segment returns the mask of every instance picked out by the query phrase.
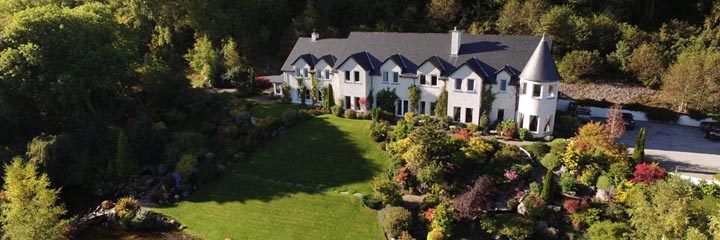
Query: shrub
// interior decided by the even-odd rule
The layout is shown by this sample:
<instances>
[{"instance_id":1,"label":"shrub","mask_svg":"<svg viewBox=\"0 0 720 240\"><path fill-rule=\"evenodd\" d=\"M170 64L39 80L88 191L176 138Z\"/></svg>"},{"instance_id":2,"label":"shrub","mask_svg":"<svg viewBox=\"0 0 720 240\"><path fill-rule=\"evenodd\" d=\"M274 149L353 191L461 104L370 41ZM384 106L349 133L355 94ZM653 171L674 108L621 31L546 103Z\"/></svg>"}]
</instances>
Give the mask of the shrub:
<instances>
[{"instance_id":1,"label":"shrub","mask_svg":"<svg viewBox=\"0 0 720 240\"><path fill-rule=\"evenodd\" d=\"M668 109L662 108L650 108L648 107L642 111L646 113L646 117L651 121L664 122L669 123L673 123L677 122L680 116L677 112Z\"/></svg>"},{"instance_id":2,"label":"shrub","mask_svg":"<svg viewBox=\"0 0 720 240\"><path fill-rule=\"evenodd\" d=\"M594 186L596 183L597 177L596 179L597 173L594 169L590 168L589 168L584 171L583 172L580 178L580 183L587 186Z\"/></svg>"},{"instance_id":3,"label":"shrub","mask_svg":"<svg viewBox=\"0 0 720 240\"><path fill-rule=\"evenodd\" d=\"M456 137L461 140L466 140L472 136L472 135L468 129L466 128L462 128L456 132Z\"/></svg>"},{"instance_id":4,"label":"shrub","mask_svg":"<svg viewBox=\"0 0 720 240\"><path fill-rule=\"evenodd\" d=\"M371 111L371 118L373 122L378 122L380 118L380 115L382 111L380 108L373 108Z\"/></svg>"},{"instance_id":5,"label":"shrub","mask_svg":"<svg viewBox=\"0 0 720 240\"><path fill-rule=\"evenodd\" d=\"M232 124L233 125L225 125L221 126L218 130L218 134L223 138L228 139L232 139L236 138L239 134L239 129L236 125Z\"/></svg>"},{"instance_id":6,"label":"shrub","mask_svg":"<svg viewBox=\"0 0 720 240\"><path fill-rule=\"evenodd\" d=\"M314 110L306 109L300 109L298 112L298 121L302 121L312 119L315 115Z\"/></svg>"},{"instance_id":7,"label":"shrub","mask_svg":"<svg viewBox=\"0 0 720 240\"><path fill-rule=\"evenodd\" d=\"M468 131L471 133L477 132L478 128L478 125L477 125L473 123L469 123L467 126Z\"/></svg>"},{"instance_id":8,"label":"shrub","mask_svg":"<svg viewBox=\"0 0 720 240\"><path fill-rule=\"evenodd\" d=\"M545 176L543 180L543 188L541 194L542 199L547 203L551 202L553 198L552 183L553 185L553 173L551 169L548 169Z\"/></svg>"},{"instance_id":9,"label":"shrub","mask_svg":"<svg viewBox=\"0 0 720 240\"><path fill-rule=\"evenodd\" d=\"M436 207L436 208L432 215L433 222L431 224L431 228L435 231L439 231L445 238L449 238L453 231L454 224L453 220L453 216L454 208L441 204Z\"/></svg>"},{"instance_id":10,"label":"shrub","mask_svg":"<svg viewBox=\"0 0 720 240\"><path fill-rule=\"evenodd\" d=\"M382 200L376 196L372 194L368 194L363 196L363 204L369 208L377 210L378 208L379 210L382 205Z\"/></svg>"},{"instance_id":11,"label":"shrub","mask_svg":"<svg viewBox=\"0 0 720 240\"><path fill-rule=\"evenodd\" d=\"M540 142L536 142L530 145L522 147L530 153L533 159L538 160L543 158L546 154L550 152L550 146L547 144Z\"/></svg>"},{"instance_id":12,"label":"shrub","mask_svg":"<svg viewBox=\"0 0 720 240\"><path fill-rule=\"evenodd\" d=\"M621 182L625 181L630 176L632 172L629 166L625 163L621 162L617 162L610 165L608 172L609 177L613 180L613 183L617 186L619 186Z\"/></svg>"},{"instance_id":13,"label":"shrub","mask_svg":"<svg viewBox=\"0 0 720 240\"><path fill-rule=\"evenodd\" d=\"M287 109L282 113L281 118L281 120L284 126L289 128L293 126L299 122L299 118L298 113L295 109Z\"/></svg>"},{"instance_id":14,"label":"shrub","mask_svg":"<svg viewBox=\"0 0 720 240\"><path fill-rule=\"evenodd\" d=\"M479 130L486 131L490 128L490 123L489 118L487 112L483 112L480 117L479 119L478 126L477 126Z\"/></svg>"},{"instance_id":15,"label":"shrub","mask_svg":"<svg viewBox=\"0 0 720 240\"><path fill-rule=\"evenodd\" d=\"M579 223L583 226L588 226L593 224L599 221L600 219L601 210L596 208L590 208L586 210L585 211L576 213L572 215L571 214L571 219L575 222Z\"/></svg>"},{"instance_id":16,"label":"shrub","mask_svg":"<svg viewBox=\"0 0 720 240\"><path fill-rule=\"evenodd\" d=\"M189 179L191 175L193 170L197 164L197 159L195 155L189 154L184 154L180 159L180 161L176 164L175 169L181 174L182 178L183 181L187 182Z\"/></svg>"},{"instance_id":17,"label":"shrub","mask_svg":"<svg viewBox=\"0 0 720 240\"><path fill-rule=\"evenodd\" d=\"M208 182L218 177L218 169L216 165L210 161L209 160L203 162L198 166L197 177L200 181L207 182Z\"/></svg>"},{"instance_id":18,"label":"shrub","mask_svg":"<svg viewBox=\"0 0 720 240\"><path fill-rule=\"evenodd\" d=\"M432 229L428 234L426 239L429 240L441 240L445 239L445 233L438 229Z\"/></svg>"},{"instance_id":19,"label":"shrub","mask_svg":"<svg viewBox=\"0 0 720 240\"><path fill-rule=\"evenodd\" d=\"M400 140L405 139L410 132L413 128L412 124L407 123L404 119L402 119L398 121L393 133L395 140Z\"/></svg>"},{"instance_id":20,"label":"shrub","mask_svg":"<svg viewBox=\"0 0 720 240\"><path fill-rule=\"evenodd\" d=\"M458 212L457 216L460 218L469 219L474 219L482 216L485 212L493 209L494 207L493 199L497 190L493 181L488 177L479 177L476 181L474 186L467 192L461 195L453 200L453 206Z\"/></svg>"},{"instance_id":21,"label":"shrub","mask_svg":"<svg viewBox=\"0 0 720 240\"><path fill-rule=\"evenodd\" d=\"M645 153L644 153L646 134L645 128L641 128L639 131L633 151L631 159L632 159L634 164L637 164L643 162L644 160Z\"/></svg>"},{"instance_id":22,"label":"shrub","mask_svg":"<svg viewBox=\"0 0 720 240\"><path fill-rule=\"evenodd\" d=\"M559 138L557 138L548 144L550 147L550 153L554 154L558 157L560 157L565 153L567 146L569 142L567 139Z\"/></svg>"},{"instance_id":23,"label":"shrub","mask_svg":"<svg viewBox=\"0 0 720 240\"><path fill-rule=\"evenodd\" d=\"M570 83L586 83L590 81L590 77L594 76L599 70L600 61L602 58L597 50L591 52L582 50L573 50L565 55L558 64L558 70L565 82Z\"/></svg>"},{"instance_id":24,"label":"shrub","mask_svg":"<svg viewBox=\"0 0 720 240\"><path fill-rule=\"evenodd\" d=\"M343 114L343 118L344 117L348 119L355 119L356 117L356 112L352 109L346 109Z\"/></svg>"},{"instance_id":25,"label":"shrub","mask_svg":"<svg viewBox=\"0 0 720 240\"><path fill-rule=\"evenodd\" d=\"M542 189L541 188L540 184L536 182L531 182L529 185L530 194L531 193L536 194L540 194Z\"/></svg>"},{"instance_id":26,"label":"shrub","mask_svg":"<svg viewBox=\"0 0 720 240\"><path fill-rule=\"evenodd\" d=\"M530 140L531 134L529 134L529 130L528 130L524 128L520 128L519 130L518 128L518 133L520 141L521 140Z\"/></svg>"},{"instance_id":27,"label":"shrub","mask_svg":"<svg viewBox=\"0 0 720 240\"><path fill-rule=\"evenodd\" d=\"M387 139L389 130L389 124L388 122L383 120L384 121L374 122L370 125L370 135L372 139L376 142L381 142Z\"/></svg>"},{"instance_id":28,"label":"shrub","mask_svg":"<svg viewBox=\"0 0 720 240\"><path fill-rule=\"evenodd\" d=\"M215 133L217 129L217 125L213 123L208 121L205 121L201 123L201 129L200 131L204 134L211 134Z\"/></svg>"},{"instance_id":29,"label":"shrub","mask_svg":"<svg viewBox=\"0 0 720 240\"><path fill-rule=\"evenodd\" d=\"M573 137L578 130L582 124L580 120L573 116L565 114L558 113L555 120L554 127L553 136L560 138L568 138Z\"/></svg>"},{"instance_id":30,"label":"shrub","mask_svg":"<svg viewBox=\"0 0 720 240\"><path fill-rule=\"evenodd\" d=\"M396 182L386 178L382 177L375 177L373 181L373 189L375 196L381 199L384 204L396 205L402 202L402 195L400 191L401 189L400 185Z\"/></svg>"},{"instance_id":31,"label":"shrub","mask_svg":"<svg viewBox=\"0 0 720 240\"><path fill-rule=\"evenodd\" d=\"M717 174L713 175L713 180L720 181L720 173L715 173Z\"/></svg>"},{"instance_id":32,"label":"shrub","mask_svg":"<svg viewBox=\"0 0 720 240\"><path fill-rule=\"evenodd\" d=\"M701 180L696 186L697 188L703 196L708 197L717 197L720 193L720 186L719 186L714 183L705 181L706 180Z\"/></svg>"},{"instance_id":33,"label":"shrub","mask_svg":"<svg viewBox=\"0 0 720 240\"><path fill-rule=\"evenodd\" d=\"M397 240L417 240L407 231L402 231L400 235L398 236Z\"/></svg>"},{"instance_id":34,"label":"shrub","mask_svg":"<svg viewBox=\"0 0 720 240\"><path fill-rule=\"evenodd\" d=\"M579 200L571 199L566 199L564 202L563 206L569 214L574 214L580 210L580 202Z\"/></svg>"},{"instance_id":35,"label":"shrub","mask_svg":"<svg viewBox=\"0 0 720 240\"><path fill-rule=\"evenodd\" d=\"M612 185L612 183L610 179L611 178L606 175L601 175L597 180L596 187L599 189L609 189Z\"/></svg>"},{"instance_id":36,"label":"shrub","mask_svg":"<svg viewBox=\"0 0 720 240\"><path fill-rule=\"evenodd\" d=\"M504 222L498 232L503 235L511 239L521 240L524 239L528 239L532 236L533 232L534 222L532 219L526 217L514 215L508 221Z\"/></svg>"},{"instance_id":37,"label":"shrub","mask_svg":"<svg viewBox=\"0 0 720 240\"><path fill-rule=\"evenodd\" d=\"M506 138L512 138L516 135L517 127L515 123L512 119L508 119L501 122L497 125L496 130L498 134Z\"/></svg>"},{"instance_id":38,"label":"shrub","mask_svg":"<svg viewBox=\"0 0 720 240\"><path fill-rule=\"evenodd\" d=\"M541 164L547 169L552 170L558 166L560 165L560 160L556 154L552 153L547 153L541 160Z\"/></svg>"},{"instance_id":39,"label":"shrub","mask_svg":"<svg viewBox=\"0 0 720 240\"><path fill-rule=\"evenodd\" d=\"M127 197L120 198L115 206L115 210L118 216L121 220L128 221L135 217L136 213L140 210L140 206L138 202L134 197L130 196L125 196Z\"/></svg>"},{"instance_id":40,"label":"shrub","mask_svg":"<svg viewBox=\"0 0 720 240\"><path fill-rule=\"evenodd\" d=\"M385 111L393 111L395 106L395 103L398 99L395 88L391 88L387 87L389 88L382 89L376 94L377 102L378 107Z\"/></svg>"},{"instance_id":41,"label":"shrub","mask_svg":"<svg viewBox=\"0 0 720 240\"><path fill-rule=\"evenodd\" d=\"M338 117L342 117L344 112L343 113L342 101L340 105L336 105L332 107L331 108L331 113L336 116Z\"/></svg>"},{"instance_id":42,"label":"shrub","mask_svg":"<svg viewBox=\"0 0 720 240\"><path fill-rule=\"evenodd\" d=\"M412 217L411 213L406 209L402 207L389 206L383 210L383 228L390 236L395 237L399 236L402 231L409 230L411 225Z\"/></svg>"},{"instance_id":43,"label":"shrub","mask_svg":"<svg viewBox=\"0 0 720 240\"><path fill-rule=\"evenodd\" d=\"M564 176L561 178L560 185L562 192L564 192L575 191L578 183L576 179L572 177L566 176L568 177Z\"/></svg>"},{"instance_id":44,"label":"shrub","mask_svg":"<svg viewBox=\"0 0 720 240\"><path fill-rule=\"evenodd\" d=\"M651 164L641 163L635 166L635 170L633 174L634 178L629 181L636 183L640 182L646 184L650 184L660 179L664 179L667 173L664 169L658 166L657 163Z\"/></svg>"},{"instance_id":45,"label":"shrub","mask_svg":"<svg viewBox=\"0 0 720 240\"><path fill-rule=\"evenodd\" d=\"M588 230L588 234L591 240L618 240L629 239L632 232L632 230L627 224L619 222L615 223L608 220L597 222L591 225Z\"/></svg>"}]
</instances>

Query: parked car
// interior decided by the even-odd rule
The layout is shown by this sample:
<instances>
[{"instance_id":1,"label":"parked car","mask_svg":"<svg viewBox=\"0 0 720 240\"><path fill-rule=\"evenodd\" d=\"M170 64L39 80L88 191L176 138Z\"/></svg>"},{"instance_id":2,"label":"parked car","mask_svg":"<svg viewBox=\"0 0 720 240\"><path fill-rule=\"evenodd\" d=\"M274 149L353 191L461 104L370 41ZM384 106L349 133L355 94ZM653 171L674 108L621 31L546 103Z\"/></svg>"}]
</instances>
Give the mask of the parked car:
<instances>
[{"instance_id":1,"label":"parked car","mask_svg":"<svg viewBox=\"0 0 720 240\"><path fill-rule=\"evenodd\" d=\"M700 123L700 129L704 132L708 131L709 130L711 125L716 124L718 124L718 122L712 121L703 121L701 122Z\"/></svg>"},{"instance_id":2,"label":"parked car","mask_svg":"<svg viewBox=\"0 0 720 240\"><path fill-rule=\"evenodd\" d=\"M581 122L586 123L590 121L591 121L591 110L588 108L583 107L579 107L573 112L573 116L574 116L580 120Z\"/></svg>"},{"instance_id":3,"label":"parked car","mask_svg":"<svg viewBox=\"0 0 720 240\"><path fill-rule=\"evenodd\" d=\"M707 125L707 129L705 132L705 138L707 139L716 140L720 140L720 123L711 123Z\"/></svg>"},{"instance_id":4,"label":"parked car","mask_svg":"<svg viewBox=\"0 0 720 240\"><path fill-rule=\"evenodd\" d=\"M622 113L622 117L624 122L625 128L627 130L634 130L635 126L635 122L632 114L628 113Z\"/></svg>"}]
</instances>

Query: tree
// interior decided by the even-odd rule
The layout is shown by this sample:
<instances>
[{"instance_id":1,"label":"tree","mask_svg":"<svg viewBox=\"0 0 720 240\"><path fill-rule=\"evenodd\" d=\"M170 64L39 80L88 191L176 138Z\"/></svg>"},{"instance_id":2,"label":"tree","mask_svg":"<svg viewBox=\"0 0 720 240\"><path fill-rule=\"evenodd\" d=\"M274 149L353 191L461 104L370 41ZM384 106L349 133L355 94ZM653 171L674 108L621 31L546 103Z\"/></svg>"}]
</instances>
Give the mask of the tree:
<instances>
[{"instance_id":1,"label":"tree","mask_svg":"<svg viewBox=\"0 0 720 240\"><path fill-rule=\"evenodd\" d=\"M645 86L651 88L657 88L661 86L661 78L662 74L666 68L659 46L651 44L642 44L639 48L635 49L629 57L628 66L629 70L632 71L637 78Z\"/></svg>"},{"instance_id":2,"label":"tree","mask_svg":"<svg viewBox=\"0 0 720 240\"><path fill-rule=\"evenodd\" d=\"M129 139L132 144L134 150L135 156L141 166L147 164L154 164L162 162L161 155L164 149L165 144L165 140L160 130L156 127L148 114L144 113L140 113L137 117L130 133Z\"/></svg>"},{"instance_id":3,"label":"tree","mask_svg":"<svg viewBox=\"0 0 720 240\"><path fill-rule=\"evenodd\" d=\"M588 229L588 234L591 240L619 240L628 239L630 234L632 231L627 224L620 222L612 222L608 220L593 223Z\"/></svg>"},{"instance_id":4,"label":"tree","mask_svg":"<svg viewBox=\"0 0 720 240\"><path fill-rule=\"evenodd\" d=\"M42 127L46 129L69 126L79 127L100 113L113 113L108 111L117 105L119 98L126 91L129 62L129 58L133 55L126 39L122 39L121 27L116 24L110 10L103 4L89 4L73 9L50 6L31 8L16 13L6 21L2 31L3 41L0 56L0 101L4 102L8 99L18 99L11 105L3 105L1 116L18 111L36 111L42 113L38 117L43 122Z\"/></svg>"},{"instance_id":5,"label":"tree","mask_svg":"<svg viewBox=\"0 0 720 240\"><path fill-rule=\"evenodd\" d=\"M141 88L147 95L147 103L152 106L160 108L168 108L179 105L187 101L187 96L189 87L188 80L185 75L171 70L164 61L157 60L139 69L140 77L140 84Z\"/></svg>"},{"instance_id":6,"label":"tree","mask_svg":"<svg viewBox=\"0 0 720 240\"><path fill-rule=\"evenodd\" d=\"M201 78L199 82L192 84L196 87L210 87L214 86L216 80L222 73L220 70L220 55L213 47L212 43L207 35L196 34L195 38L195 42L193 46L184 57L188 61L190 66L196 73L200 74Z\"/></svg>"},{"instance_id":7,"label":"tree","mask_svg":"<svg viewBox=\"0 0 720 240\"><path fill-rule=\"evenodd\" d=\"M548 5L542 0L528 0L521 3L517 0L509 0L503 7L499 14L499 17L497 21L497 29L501 34L510 35L514 35L523 34L527 35L532 34L539 25L538 21L546 10Z\"/></svg>"},{"instance_id":8,"label":"tree","mask_svg":"<svg viewBox=\"0 0 720 240\"><path fill-rule=\"evenodd\" d=\"M421 92L420 87L416 85L413 85L408 88L408 90L410 101L410 107L412 112L418 112L419 107L419 103L421 96Z\"/></svg>"},{"instance_id":9,"label":"tree","mask_svg":"<svg viewBox=\"0 0 720 240\"><path fill-rule=\"evenodd\" d=\"M412 221L412 216L411 212L404 208L400 207L391 206L382 210L383 212L383 220L382 224L384 229L390 236L395 237L399 236L402 231L405 231L410 229Z\"/></svg>"},{"instance_id":10,"label":"tree","mask_svg":"<svg viewBox=\"0 0 720 240\"><path fill-rule=\"evenodd\" d=\"M546 203L551 203L552 201L553 194L552 190L553 176L552 168L547 168L546 174L543 180L543 187L541 192L541 196L542 200Z\"/></svg>"},{"instance_id":11,"label":"tree","mask_svg":"<svg viewBox=\"0 0 720 240\"><path fill-rule=\"evenodd\" d=\"M402 202L401 186L396 182L386 178L382 177L375 177L373 180L373 194L380 199L383 203L387 204L396 205Z\"/></svg>"},{"instance_id":12,"label":"tree","mask_svg":"<svg viewBox=\"0 0 720 240\"><path fill-rule=\"evenodd\" d=\"M607 117L607 121L605 125L605 130L611 139L616 139L622 136L625 130L625 123L622 114L621 109L622 111L622 106L618 104L614 104L609 110L606 116Z\"/></svg>"},{"instance_id":13,"label":"tree","mask_svg":"<svg viewBox=\"0 0 720 240\"><path fill-rule=\"evenodd\" d=\"M630 217L629 223L634 229L634 239L685 239L686 231L690 226L690 221L694 214L691 204L697 198L690 183L676 177L671 177L667 179L658 181L654 184L641 186L632 193L627 200L630 207L626 210Z\"/></svg>"},{"instance_id":14,"label":"tree","mask_svg":"<svg viewBox=\"0 0 720 240\"><path fill-rule=\"evenodd\" d=\"M632 157L633 163L638 164L644 161L644 154L645 156L644 149L646 135L646 132L644 128L641 128L639 131L633 151Z\"/></svg>"},{"instance_id":15,"label":"tree","mask_svg":"<svg viewBox=\"0 0 720 240\"><path fill-rule=\"evenodd\" d=\"M436 103L435 111L435 115L439 117L447 117L448 94L447 90L446 85L443 85L440 96L439 95L438 100Z\"/></svg>"},{"instance_id":16,"label":"tree","mask_svg":"<svg viewBox=\"0 0 720 240\"><path fill-rule=\"evenodd\" d=\"M448 23L453 23L461 9L461 5L458 0L430 0L427 7L427 10L430 15L430 18L441 28L445 28L449 27Z\"/></svg>"},{"instance_id":17,"label":"tree","mask_svg":"<svg viewBox=\"0 0 720 240\"><path fill-rule=\"evenodd\" d=\"M453 208L458 211L457 216L462 219L473 220L478 218L494 208L494 204L493 200L497 190L493 181L488 176L480 176L475 182L474 186L467 192L461 195L453 200Z\"/></svg>"},{"instance_id":18,"label":"tree","mask_svg":"<svg viewBox=\"0 0 720 240\"><path fill-rule=\"evenodd\" d=\"M534 32L537 34L547 34L553 37L553 51L560 54L555 56L562 56L567 48L570 46L575 37L573 31L575 27L573 21L574 11L568 7L569 6L554 6L544 14L540 19L539 29Z\"/></svg>"},{"instance_id":19,"label":"tree","mask_svg":"<svg viewBox=\"0 0 720 240\"><path fill-rule=\"evenodd\" d=\"M597 73L601 58L598 51L574 50L565 55L559 63L558 70L565 82L570 83L578 83L576 82L585 83L590 82L590 77L594 76Z\"/></svg>"},{"instance_id":20,"label":"tree","mask_svg":"<svg viewBox=\"0 0 720 240\"><path fill-rule=\"evenodd\" d=\"M663 91L667 92L677 100L681 110L689 108L709 112L720 112L720 51L706 50L698 51L684 51L678 58L676 62L670 66L663 78Z\"/></svg>"},{"instance_id":21,"label":"tree","mask_svg":"<svg viewBox=\"0 0 720 240\"><path fill-rule=\"evenodd\" d=\"M389 86L388 88L382 89L378 92L376 97L377 99L377 106L383 110L386 111L393 112L395 107L395 104L398 99L395 88L390 89Z\"/></svg>"},{"instance_id":22,"label":"tree","mask_svg":"<svg viewBox=\"0 0 720 240\"><path fill-rule=\"evenodd\" d=\"M56 189L52 189L50 180L46 174L38 173L36 165L31 163L24 163L22 159L16 157L11 163L5 166L4 186L3 186L5 198L7 202L1 205L2 215L0 219L0 223L2 223L3 237L10 239L62 239L60 232L61 228L65 223L60 217L67 212L64 208L56 204L60 191Z\"/></svg>"},{"instance_id":23,"label":"tree","mask_svg":"<svg viewBox=\"0 0 720 240\"><path fill-rule=\"evenodd\" d=\"M334 92L333 91L332 84L328 84L326 94L324 94L323 99L323 103L327 111L328 111L334 106L335 106Z\"/></svg>"},{"instance_id":24,"label":"tree","mask_svg":"<svg viewBox=\"0 0 720 240\"><path fill-rule=\"evenodd\" d=\"M648 164L644 162L635 166L635 170L633 174L634 179L629 180L634 183L638 183L651 184L659 180L663 179L667 176L667 172L663 168L659 167L657 163L653 164Z\"/></svg>"},{"instance_id":25,"label":"tree","mask_svg":"<svg viewBox=\"0 0 720 240\"><path fill-rule=\"evenodd\" d=\"M135 157L134 150L130 144L125 134L121 131L118 135L116 157L114 160L109 162L108 167L108 173L116 177L125 178L137 173L139 169L138 159Z\"/></svg>"}]
</instances>

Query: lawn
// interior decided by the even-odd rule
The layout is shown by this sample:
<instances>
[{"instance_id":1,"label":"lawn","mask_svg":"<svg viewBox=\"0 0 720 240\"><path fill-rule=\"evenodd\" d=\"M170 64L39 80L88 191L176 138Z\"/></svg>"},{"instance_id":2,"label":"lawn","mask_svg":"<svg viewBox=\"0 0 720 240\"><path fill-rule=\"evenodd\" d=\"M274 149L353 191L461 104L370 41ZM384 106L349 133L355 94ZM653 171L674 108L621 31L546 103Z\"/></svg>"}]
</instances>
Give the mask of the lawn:
<instances>
[{"instance_id":1,"label":"lawn","mask_svg":"<svg viewBox=\"0 0 720 240\"><path fill-rule=\"evenodd\" d=\"M343 119L328 115L323 115L292 128L260 149L246 162L234 165L228 174L191 195L188 199L176 206L156 209L161 213L174 217L187 226L187 231L204 239L221 239L228 237L235 239L383 239L375 211L364 208L360 199L350 195L342 195L337 192L343 190L354 192L369 193L372 178L384 171L387 160L385 155L368 136L369 121ZM306 187L288 186L283 183L273 183L255 178L255 176L288 182L299 183ZM322 191L318 187L327 188L332 191Z\"/></svg>"},{"instance_id":2,"label":"lawn","mask_svg":"<svg viewBox=\"0 0 720 240\"><path fill-rule=\"evenodd\" d=\"M277 103L270 104L260 104L252 107L250 112L253 117L259 118L263 118L269 116L274 116L279 118L283 112L287 109L295 109L297 110L303 108L303 107L297 104Z\"/></svg>"}]
</instances>

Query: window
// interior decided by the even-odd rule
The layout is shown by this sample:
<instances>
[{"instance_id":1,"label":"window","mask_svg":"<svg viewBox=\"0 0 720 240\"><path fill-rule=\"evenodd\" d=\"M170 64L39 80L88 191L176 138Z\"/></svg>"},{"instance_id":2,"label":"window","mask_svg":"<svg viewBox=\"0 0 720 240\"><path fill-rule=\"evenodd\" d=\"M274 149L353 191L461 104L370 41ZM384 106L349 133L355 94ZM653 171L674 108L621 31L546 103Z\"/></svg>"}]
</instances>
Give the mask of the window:
<instances>
[{"instance_id":1,"label":"window","mask_svg":"<svg viewBox=\"0 0 720 240\"><path fill-rule=\"evenodd\" d=\"M549 86L548 84L548 97L551 98L555 96L555 86L554 84L550 84Z\"/></svg>"},{"instance_id":2,"label":"window","mask_svg":"<svg viewBox=\"0 0 720 240\"><path fill-rule=\"evenodd\" d=\"M521 95L525 95L526 93L527 83L523 83L521 89Z\"/></svg>"},{"instance_id":3,"label":"window","mask_svg":"<svg viewBox=\"0 0 720 240\"><path fill-rule=\"evenodd\" d=\"M358 71L354 71L354 81L356 82L360 82L360 72Z\"/></svg>"},{"instance_id":4,"label":"window","mask_svg":"<svg viewBox=\"0 0 720 240\"><path fill-rule=\"evenodd\" d=\"M424 75L420 75L420 80L419 80L421 85L425 85L427 84L426 81L426 76Z\"/></svg>"},{"instance_id":5,"label":"window","mask_svg":"<svg viewBox=\"0 0 720 240\"><path fill-rule=\"evenodd\" d=\"M395 114L398 115L398 116L403 114L402 109L402 101L398 100L396 103L396 109Z\"/></svg>"},{"instance_id":6,"label":"window","mask_svg":"<svg viewBox=\"0 0 720 240\"><path fill-rule=\"evenodd\" d=\"M396 115L401 116L409 111L409 101L407 100L399 100L396 105Z\"/></svg>"},{"instance_id":7,"label":"window","mask_svg":"<svg viewBox=\"0 0 720 240\"><path fill-rule=\"evenodd\" d=\"M544 131L546 132L550 132L551 130L551 124L553 116L554 115L550 115L546 120L545 122Z\"/></svg>"},{"instance_id":8,"label":"window","mask_svg":"<svg viewBox=\"0 0 720 240\"><path fill-rule=\"evenodd\" d=\"M387 71L383 71L382 74L382 81L383 83L387 83L388 81L388 73Z\"/></svg>"},{"instance_id":9,"label":"window","mask_svg":"<svg viewBox=\"0 0 720 240\"><path fill-rule=\"evenodd\" d=\"M426 113L425 109L426 105L426 102L424 101L420 101L419 106L419 112L420 114L424 114Z\"/></svg>"},{"instance_id":10,"label":"window","mask_svg":"<svg viewBox=\"0 0 720 240\"><path fill-rule=\"evenodd\" d=\"M461 90L462 88L462 79L455 79L455 90Z\"/></svg>"},{"instance_id":11,"label":"window","mask_svg":"<svg viewBox=\"0 0 720 240\"><path fill-rule=\"evenodd\" d=\"M399 73L397 72L393 72L393 83L398 83L399 79Z\"/></svg>"},{"instance_id":12,"label":"window","mask_svg":"<svg viewBox=\"0 0 720 240\"><path fill-rule=\"evenodd\" d=\"M317 76L315 76L319 79L322 79L323 78L322 71L317 71Z\"/></svg>"},{"instance_id":13,"label":"window","mask_svg":"<svg viewBox=\"0 0 720 240\"><path fill-rule=\"evenodd\" d=\"M459 122L460 120L461 108L459 107L454 107L453 110L453 121Z\"/></svg>"},{"instance_id":14,"label":"window","mask_svg":"<svg viewBox=\"0 0 720 240\"><path fill-rule=\"evenodd\" d=\"M350 81L350 71L345 71L345 81Z\"/></svg>"},{"instance_id":15,"label":"window","mask_svg":"<svg viewBox=\"0 0 720 240\"><path fill-rule=\"evenodd\" d=\"M274 84L274 90L275 94L282 94L282 85L278 84Z\"/></svg>"},{"instance_id":16,"label":"window","mask_svg":"<svg viewBox=\"0 0 720 240\"><path fill-rule=\"evenodd\" d=\"M504 119L504 109L498 109L497 113L497 117L496 121L503 121Z\"/></svg>"},{"instance_id":17,"label":"window","mask_svg":"<svg viewBox=\"0 0 720 240\"><path fill-rule=\"evenodd\" d=\"M322 93L318 88L317 93L318 102L322 102L323 98L323 94Z\"/></svg>"},{"instance_id":18,"label":"window","mask_svg":"<svg viewBox=\"0 0 720 240\"><path fill-rule=\"evenodd\" d=\"M309 89L306 88L305 91L305 97L308 101L309 100L311 99L311 95Z\"/></svg>"},{"instance_id":19,"label":"window","mask_svg":"<svg viewBox=\"0 0 720 240\"><path fill-rule=\"evenodd\" d=\"M308 68L304 68L303 71L303 76L306 78L308 78L309 74L309 70Z\"/></svg>"},{"instance_id":20,"label":"window","mask_svg":"<svg viewBox=\"0 0 720 240\"><path fill-rule=\"evenodd\" d=\"M471 108L466 108L465 115L465 122L467 123L471 123L473 119L473 109Z\"/></svg>"},{"instance_id":21,"label":"window","mask_svg":"<svg viewBox=\"0 0 720 240\"><path fill-rule=\"evenodd\" d=\"M529 131L533 132L537 132L538 130L538 116L534 115L530 115L530 122Z\"/></svg>"},{"instance_id":22,"label":"window","mask_svg":"<svg viewBox=\"0 0 720 240\"><path fill-rule=\"evenodd\" d=\"M431 102L430 105L430 115L435 115L435 112L436 102Z\"/></svg>"},{"instance_id":23,"label":"window","mask_svg":"<svg viewBox=\"0 0 720 240\"><path fill-rule=\"evenodd\" d=\"M298 77L302 76L299 68L296 67L294 73L294 75Z\"/></svg>"},{"instance_id":24,"label":"window","mask_svg":"<svg viewBox=\"0 0 720 240\"><path fill-rule=\"evenodd\" d=\"M468 79L467 82L467 91L474 91L474 79Z\"/></svg>"},{"instance_id":25,"label":"window","mask_svg":"<svg viewBox=\"0 0 720 240\"><path fill-rule=\"evenodd\" d=\"M534 84L533 87L533 95L531 96L536 97L540 97L541 95L542 86L537 84Z\"/></svg>"},{"instance_id":26,"label":"window","mask_svg":"<svg viewBox=\"0 0 720 240\"><path fill-rule=\"evenodd\" d=\"M345 99L344 103L345 107L345 109L351 109L351 98L350 96L346 96Z\"/></svg>"},{"instance_id":27,"label":"window","mask_svg":"<svg viewBox=\"0 0 720 240\"><path fill-rule=\"evenodd\" d=\"M501 81L500 79L500 92L506 92L507 90L507 81L506 79L502 79Z\"/></svg>"},{"instance_id":28,"label":"window","mask_svg":"<svg viewBox=\"0 0 720 240\"><path fill-rule=\"evenodd\" d=\"M355 110L359 110L361 109L360 102L360 98L358 97L356 97L354 98Z\"/></svg>"},{"instance_id":29,"label":"window","mask_svg":"<svg viewBox=\"0 0 720 240\"><path fill-rule=\"evenodd\" d=\"M524 115L523 113L519 113L518 120L518 124L519 128L524 128Z\"/></svg>"},{"instance_id":30,"label":"window","mask_svg":"<svg viewBox=\"0 0 720 240\"><path fill-rule=\"evenodd\" d=\"M409 102L410 101L406 100L401 101L403 102L403 114L407 113L409 110Z\"/></svg>"},{"instance_id":31,"label":"window","mask_svg":"<svg viewBox=\"0 0 720 240\"><path fill-rule=\"evenodd\" d=\"M325 70L325 76L324 74L326 80L327 78L329 81L330 77L330 70Z\"/></svg>"},{"instance_id":32,"label":"window","mask_svg":"<svg viewBox=\"0 0 720 240\"><path fill-rule=\"evenodd\" d=\"M437 86L437 75L431 75L431 85L433 86Z\"/></svg>"}]
</instances>

